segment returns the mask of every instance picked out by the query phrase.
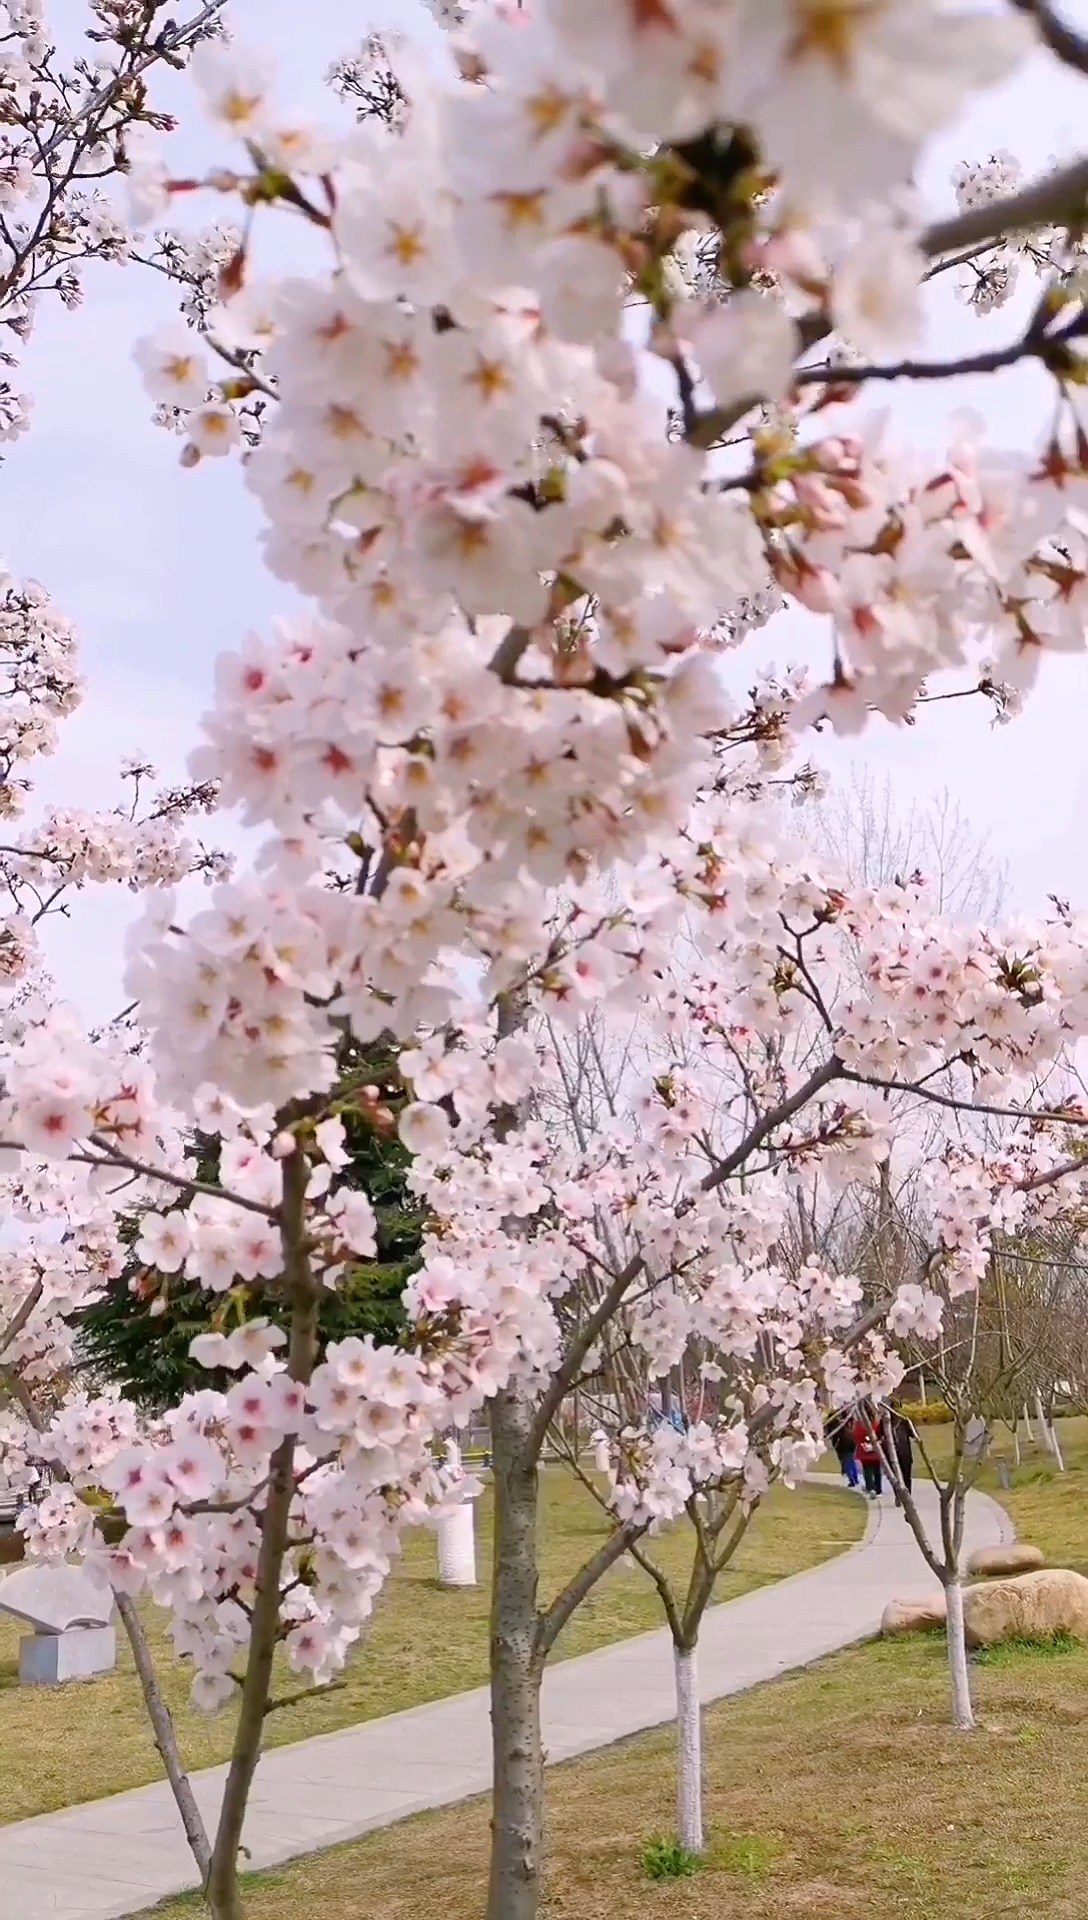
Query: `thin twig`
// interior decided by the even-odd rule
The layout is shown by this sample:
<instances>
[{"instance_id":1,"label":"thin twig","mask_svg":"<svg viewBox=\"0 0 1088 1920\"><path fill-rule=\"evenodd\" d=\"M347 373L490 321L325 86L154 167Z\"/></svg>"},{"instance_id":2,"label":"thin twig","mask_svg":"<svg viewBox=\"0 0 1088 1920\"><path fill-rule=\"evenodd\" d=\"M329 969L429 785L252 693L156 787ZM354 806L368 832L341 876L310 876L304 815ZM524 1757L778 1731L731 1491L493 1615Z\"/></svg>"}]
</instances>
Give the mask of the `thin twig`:
<instances>
[{"instance_id":1,"label":"thin twig","mask_svg":"<svg viewBox=\"0 0 1088 1920\"><path fill-rule=\"evenodd\" d=\"M226 5L226 0L209 0L196 17L185 25L166 29L154 46L132 64L91 95L55 131L48 141L41 145L38 157L43 161L48 160L81 123L96 116L132 80L169 53L181 50Z\"/></svg>"}]
</instances>

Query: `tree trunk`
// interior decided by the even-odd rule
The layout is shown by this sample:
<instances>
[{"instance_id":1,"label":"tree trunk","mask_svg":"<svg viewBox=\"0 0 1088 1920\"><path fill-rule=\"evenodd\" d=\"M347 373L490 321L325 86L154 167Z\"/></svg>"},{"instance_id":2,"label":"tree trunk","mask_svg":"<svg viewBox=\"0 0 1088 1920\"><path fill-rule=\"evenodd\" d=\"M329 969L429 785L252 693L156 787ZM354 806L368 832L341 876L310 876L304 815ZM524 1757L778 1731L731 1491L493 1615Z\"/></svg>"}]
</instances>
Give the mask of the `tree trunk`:
<instances>
[{"instance_id":1,"label":"tree trunk","mask_svg":"<svg viewBox=\"0 0 1088 1920\"><path fill-rule=\"evenodd\" d=\"M260 1518L260 1542L244 1674L238 1696L238 1716L205 1890L206 1903L213 1920L246 1920L238 1882L239 1860L246 1809L260 1755L271 1690L273 1663L280 1632L281 1582L290 1529L290 1513L295 1491L296 1437L289 1433L272 1452ZM284 1259L282 1286L292 1305L287 1369L290 1379L305 1385L311 1380L318 1344L319 1320L318 1296L310 1270L305 1208L309 1168L304 1154L296 1148L282 1163L283 1197L279 1215Z\"/></svg>"},{"instance_id":2,"label":"tree trunk","mask_svg":"<svg viewBox=\"0 0 1088 1920\"><path fill-rule=\"evenodd\" d=\"M1056 1431L1045 1410L1041 1393L1036 1393L1035 1400L1036 1416L1046 1444L1054 1457L1059 1472L1064 1472L1065 1466Z\"/></svg>"},{"instance_id":3,"label":"tree trunk","mask_svg":"<svg viewBox=\"0 0 1088 1920\"><path fill-rule=\"evenodd\" d=\"M946 1582L946 1638L951 1686L953 1724L957 1730L965 1731L972 1730L975 1726L970 1690L969 1672L966 1647L962 1584L958 1577Z\"/></svg>"},{"instance_id":4,"label":"tree trunk","mask_svg":"<svg viewBox=\"0 0 1088 1920\"><path fill-rule=\"evenodd\" d=\"M212 1858L211 1846L189 1778L180 1757L172 1717L161 1692L141 1619L131 1598L120 1593L116 1598L116 1606L128 1638L155 1740L183 1825L186 1837L201 1877L202 1886L207 1884Z\"/></svg>"},{"instance_id":5,"label":"tree trunk","mask_svg":"<svg viewBox=\"0 0 1088 1920\"><path fill-rule=\"evenodd\" d=\"M701 1855L704 1848L702 1790L701 1715L698 1680L697 1647L684 1648L674 1643L674 1662L677 1726L677 1839L684 1849L695 1856Z\"/></svg>"},{"instance_id":6,"label":"tree trunk","mask_svg":"<svg viewBox=\"0 0 1088 1920\"><path fill-rule=\"evenodd\" d=\"M490 1656L493 1775L488 1920L535 1920L540 1896L543 1835L543 1755L539 1702L544 1659L538 1644L537 1589L537 1469L528 1444L534 1418L531 1405L516 1388L498 1394L490 1404L495 1510Z\"/></svg>"},{"instance_id":7,"label":"tree trunk","mask_svg":"<svg viewBox=\"0 0 1088 1920\"><path fill-rule=\"evenodd\" d=\"M1020 1467L1022 1463L1022 1454L1019 1430L1019 1419L1017 1416L1013 1423L1013 1435L1014 1463L1016 1467Z\"/></svg>"}]
</instances>

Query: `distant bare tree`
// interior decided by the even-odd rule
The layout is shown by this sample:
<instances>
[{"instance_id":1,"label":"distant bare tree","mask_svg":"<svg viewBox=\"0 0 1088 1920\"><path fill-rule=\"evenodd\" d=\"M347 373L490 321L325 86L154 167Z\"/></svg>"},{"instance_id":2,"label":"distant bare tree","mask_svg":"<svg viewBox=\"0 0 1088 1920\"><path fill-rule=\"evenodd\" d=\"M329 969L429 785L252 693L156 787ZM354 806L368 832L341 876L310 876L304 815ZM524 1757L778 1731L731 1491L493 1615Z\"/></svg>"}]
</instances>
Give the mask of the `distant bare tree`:
<instances>
[{"instance_id":1,"label":"distant bare tree","mask_svg":"<svg viewBox=\"0 0 1088 1920\"><path fill-rule=\"evenodd\" d=\"M806 836L817 850L840 867L854 883L881 887L920 871L932 884L935 911L958 920L984 922L999 918L1007 903L1008 869L994 856L956 800L945 790L927 805L912 804L904 811L888 776L881 782L870 769L856 765L849 777L832 785L826 796L805 808Z\"/></svg>"}]
</instances>

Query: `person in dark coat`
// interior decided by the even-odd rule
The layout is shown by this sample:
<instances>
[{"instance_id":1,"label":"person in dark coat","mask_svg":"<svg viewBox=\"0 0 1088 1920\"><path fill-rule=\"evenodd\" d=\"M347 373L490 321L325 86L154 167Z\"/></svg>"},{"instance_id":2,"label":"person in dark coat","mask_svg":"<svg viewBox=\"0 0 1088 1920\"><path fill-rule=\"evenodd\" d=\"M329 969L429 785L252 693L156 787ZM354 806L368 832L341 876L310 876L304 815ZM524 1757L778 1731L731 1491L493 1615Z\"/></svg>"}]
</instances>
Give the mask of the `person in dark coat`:
<instances>
[{"instance_id":1,"label":"person in dark coat","mask_svg":"<svg viewBox=\"0 0 1088 1920\"><path fill-rule=\"evenodd\" d=\"M859 1485L859 1473L851 1421L845 1413L839 1412L831 1415L825 1424L825 1432L828 1443L835 1453L844 1477L851 1488L856 1490Z\"/></svg>"},{"instance_id":2,"label":"person in dark coat","mask_svg":"<svg viewBox=\"0 0 1088 1920\"><path fill-rule=\"evenodd\" d=\"M889 1411L888 1421L892 1446L898 1466L899 1475L907 1492L911 1493L913 1470L913 1444L917 1436L915 1428L907 1416L893 1403Z\"/></svg>"}]
</instances>

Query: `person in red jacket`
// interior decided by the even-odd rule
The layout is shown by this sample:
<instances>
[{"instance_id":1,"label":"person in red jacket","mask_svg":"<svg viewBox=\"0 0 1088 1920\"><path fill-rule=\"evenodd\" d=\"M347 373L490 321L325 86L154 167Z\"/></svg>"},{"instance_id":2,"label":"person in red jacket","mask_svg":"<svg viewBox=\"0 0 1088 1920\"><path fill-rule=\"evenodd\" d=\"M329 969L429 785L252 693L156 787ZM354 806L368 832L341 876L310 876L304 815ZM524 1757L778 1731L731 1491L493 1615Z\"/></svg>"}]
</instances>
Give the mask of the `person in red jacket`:
<instances>
[{"instance_id":1,"label":"person in red jacket","mask_svg":"<svg viewBox=\"0 0 1088 1920\"><path fill-rule=\"evenodd\" d=\"M869 1498L877 1499L882 1491L882 1476L881 1457L876 1436L878 1432L878 1417L873 1409L866 1403L859 1411L859 1417L855 1420L853 1429L856 1457L862 1469L865 1491Z\"/></svg>"}]
</instances>

